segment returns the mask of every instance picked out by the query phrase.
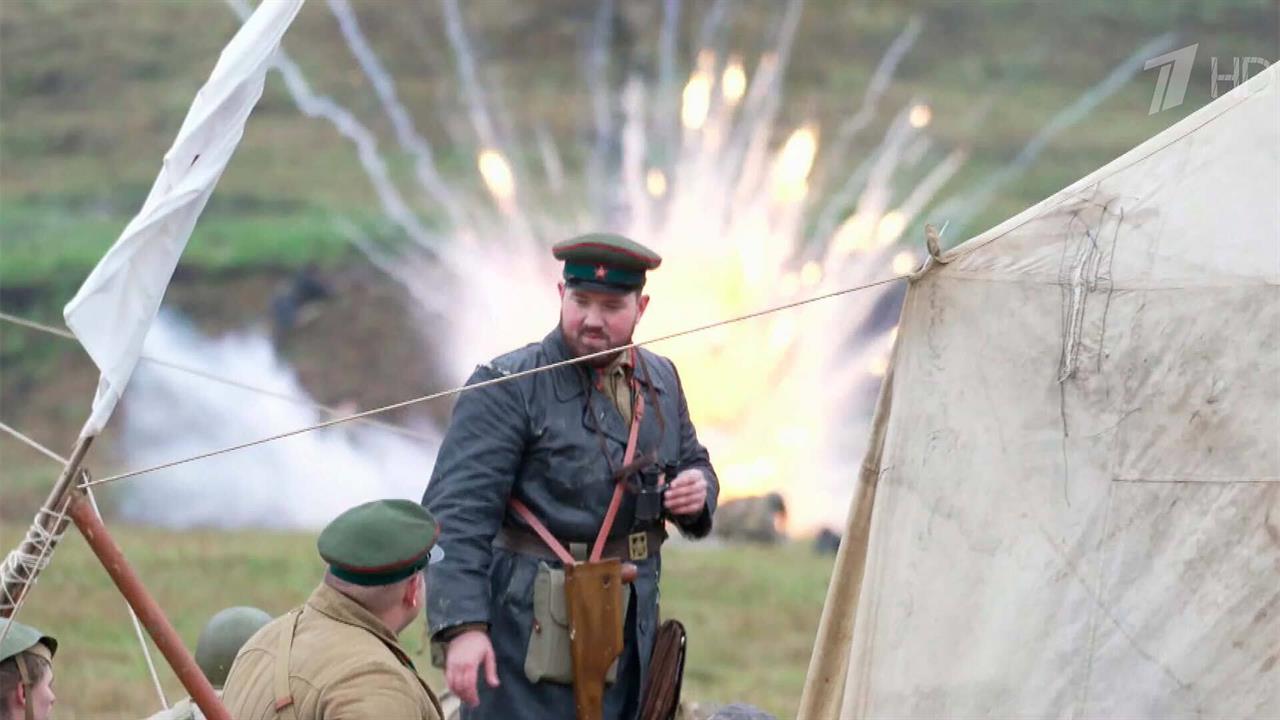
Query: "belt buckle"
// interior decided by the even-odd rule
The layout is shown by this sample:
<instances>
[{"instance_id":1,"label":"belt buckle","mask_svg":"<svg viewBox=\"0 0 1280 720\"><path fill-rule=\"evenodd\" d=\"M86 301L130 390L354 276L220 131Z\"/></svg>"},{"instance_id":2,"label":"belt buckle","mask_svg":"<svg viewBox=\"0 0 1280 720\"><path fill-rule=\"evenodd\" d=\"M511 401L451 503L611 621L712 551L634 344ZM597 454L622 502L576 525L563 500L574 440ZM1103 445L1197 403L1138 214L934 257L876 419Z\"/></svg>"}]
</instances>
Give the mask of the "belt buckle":
<instances>
[{"instance_id":1,"label":"belt buckle","mask_svg":"<svg viewBox=\"0 0 1280 720\"><path fill-rule=\"evenodd\" d=\"M637 532L629 534L628 538L630 559L634 561L644 560L648 558L649 554L648 545L648 538L646 532Z\"/></svg>"}]
</instances>

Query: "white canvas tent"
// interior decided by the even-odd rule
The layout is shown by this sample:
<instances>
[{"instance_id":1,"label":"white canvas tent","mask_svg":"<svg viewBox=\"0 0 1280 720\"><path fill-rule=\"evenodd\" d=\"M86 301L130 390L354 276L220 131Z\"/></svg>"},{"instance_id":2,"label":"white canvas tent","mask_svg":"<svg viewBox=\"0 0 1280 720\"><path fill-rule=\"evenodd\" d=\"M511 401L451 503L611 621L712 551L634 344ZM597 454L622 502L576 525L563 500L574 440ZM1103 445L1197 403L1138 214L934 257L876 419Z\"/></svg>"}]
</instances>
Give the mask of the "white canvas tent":
<instances>
[{"instance_id":1,"label":"white canvas tent","mask_svg":"<svg viewBox=\"0 0 1280 720\"><path fill-rule=\"evenodd\" d=\"M1280 69L1279 63L1071 187L931 262L908 290L894 355L825 609L801 707L805 718L1103 718L1280 717Z\"/></svg>"}]
</instances>

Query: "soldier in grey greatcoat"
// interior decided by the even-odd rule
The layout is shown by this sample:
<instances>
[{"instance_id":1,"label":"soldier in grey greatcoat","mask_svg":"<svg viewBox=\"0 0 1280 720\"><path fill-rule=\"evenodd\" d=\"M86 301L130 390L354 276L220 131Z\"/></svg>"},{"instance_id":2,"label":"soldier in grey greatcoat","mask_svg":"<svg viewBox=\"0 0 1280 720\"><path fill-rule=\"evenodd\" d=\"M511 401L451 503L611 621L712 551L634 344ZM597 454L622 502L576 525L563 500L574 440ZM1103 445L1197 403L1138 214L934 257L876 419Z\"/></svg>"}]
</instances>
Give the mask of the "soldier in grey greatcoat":
<instances>
[{"instance_id":1,"label":"soldier in grey greatcoat","mask_svg":"<svg viewBox=\"0 0 1280 720\"><path fill-rule=\"evenodd\" d=\"M625 591L624 651L615 664L605 698L605 718L618 719L635 717L659 618L660 549L668 519L687 535L698 538L709 534L719 486L706 449L698 441L676 368L670 360L644 349L605 353L626 346L650 298L641 292L646 271L656 268L661 259L646 247L617 235L591 234L557 244L552 254L565 262L560 325L545 338L478 367L468 385L596 353L603 356L462 393L422 501L439 520L445 559L428 570L427 614L438 661L443 661L449 688L464 701L463 718L572 718L575 710L566 641L553 639L564 630L565 615L557 571L563 563L511 503L520 504L579 560L600 531L629 442L632 419L639 421L633 456L653 458L649 471L622 478L626 488L603 555L636 564L639 576ZM655 485L653 468L664 468L665 493L656 500L665 517L648 522L655 505L638 501L637 489Z\"/></svg>"}]
</instances>

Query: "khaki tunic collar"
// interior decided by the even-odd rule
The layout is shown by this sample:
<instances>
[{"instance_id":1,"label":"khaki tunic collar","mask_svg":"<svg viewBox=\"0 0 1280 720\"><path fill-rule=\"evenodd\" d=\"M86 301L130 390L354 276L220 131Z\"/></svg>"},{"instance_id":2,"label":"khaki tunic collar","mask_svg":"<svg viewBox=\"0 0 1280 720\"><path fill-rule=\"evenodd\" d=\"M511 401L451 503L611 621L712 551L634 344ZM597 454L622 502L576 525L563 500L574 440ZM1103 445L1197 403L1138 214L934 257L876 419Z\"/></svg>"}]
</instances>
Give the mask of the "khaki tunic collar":
<instances>
[{"instance_id":1,"label":"khaki tunic collar","mask_svg":"<svg viewBox=\"0 0 1280 720\"><path fill-rule=\"evenodd\" d=\"M631 351L626 351L619 354L609 366L598 371L598 387L606 394L622 416L627 425L631 423L634 400L630 381L634 370Z\"/></svg>"},{"instance_id":2,"label":"khaki tunic collar","mask_svg":"<svg viewBox=\"0 0 1280 720\"><path fill-rule=\"evenodd\" d=\"M366 630L374 635L386 645L405 666L416 670L408 655L400 645L394 633L373 614L353 600L334 589L322 583L313 592L306 602L306 606L336 621Z\"/></svg>"}]
</instances>

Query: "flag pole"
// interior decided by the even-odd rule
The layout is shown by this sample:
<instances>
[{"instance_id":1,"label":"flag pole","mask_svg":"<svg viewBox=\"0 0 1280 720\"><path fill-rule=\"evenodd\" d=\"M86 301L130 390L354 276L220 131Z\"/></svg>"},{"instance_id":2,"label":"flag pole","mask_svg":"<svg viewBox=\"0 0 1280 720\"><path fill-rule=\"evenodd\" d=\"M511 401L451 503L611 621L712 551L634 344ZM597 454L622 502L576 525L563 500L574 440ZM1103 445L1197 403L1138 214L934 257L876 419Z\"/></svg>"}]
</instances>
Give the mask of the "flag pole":
<instances>
[{"instance_id":1,"label":"flag pole","mask_svg":"<svg viewBox=\"0 0 1280 720\"><path fill-rule=\"evenodd\" d=\"M18 558L31 557L48 558L67 524L67 517L61 512L74 485L73 480L77 475L94 436L88 435L79 438L68 460L35 518L24 539L16 551ZM27 564L9 561L5 563L3 576L0 580L0 618L13 618L40 572L39 563Z\"/></svg>"},{"instance_id":2,"label":"flag pole","mask_svg":"<svg viewBox=\"0 0 1280 720\"><path fill-rule=\"evenodd\" d=\"M38 558L33 562L6 562L0 601L0 617L12 619L21 607L43 565L47 562L69 521L75 524L143 627L161 652L194 702L209 720L232 720L213 688L183 644L176 631L127 561L94 508L85 490L77 485L75 478L83 476L83 462L95 436L85 434L78 441L16 554L21 558ZM0 642L12 625L7 622L0 630Z\"/></svg>"},{"instance_id":3,"label":"flag pole","mask_svg":"<svg viewBox=\"0 0 1280 720\"><path fill-rule=\"evenodd\" d=\"M112 578L207 717L230 720L165 618L133 573L75 480L94 437L108 421L136 366L145 338L194 226L241 139L247 119L263 93L265 77L284 34L300 10L304 0L277 0L260 4L223 49L207 81L197 93L141 209L94 268L62 313L67 325L102 372L91 413L66 465L18 549L9 555L0 569L0 619L16 616L30 588L65 529L69 512ZM1 642L13 623L6 623L0 634Z\"/></svg>"},{"instance_id":4,"label":"flag pole","mask_svg":"<svg viewBox=\"0 0 1280 720\"><path fill-rule=\"evenodd\" d=\"M212 686L198 666L158 604L146 589L94 509L86 493L77 487L73 492L67 514L75 524L110 577L195 703L209 720L232 720L230 715L220 701Z\"/></svg>"}]
</instances>

